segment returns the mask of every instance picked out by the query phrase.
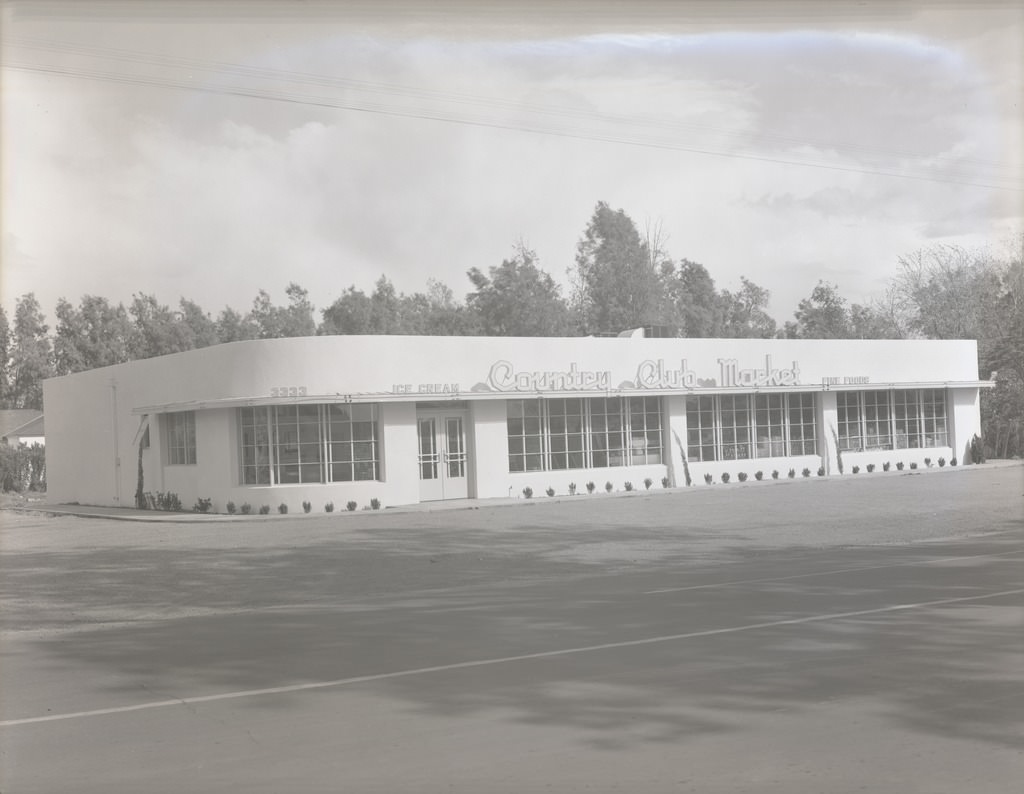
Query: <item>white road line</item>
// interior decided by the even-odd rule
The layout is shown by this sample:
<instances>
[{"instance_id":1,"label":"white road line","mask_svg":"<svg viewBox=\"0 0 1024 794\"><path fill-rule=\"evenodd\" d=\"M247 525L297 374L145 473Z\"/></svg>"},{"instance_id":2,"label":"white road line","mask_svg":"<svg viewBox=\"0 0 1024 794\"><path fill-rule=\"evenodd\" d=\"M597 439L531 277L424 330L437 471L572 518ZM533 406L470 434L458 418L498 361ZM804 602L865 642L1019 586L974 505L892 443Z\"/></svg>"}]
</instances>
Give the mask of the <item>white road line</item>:
<instances>
[{"instance_id":1,"label":"white road line","mask_svg":"<svg viewBox=\"0 0 1024 794\"><path fill-rule=\"evenodd\" d=\"M643 591L641 595L652 595L748 584L757 584L850 573L893 568L910 567L984 558L999 557L1024 554L1023 550L1016 550L1006 552L952 557L870 566L831 570L779 577L772 577L741 580L732 580L696 585L683 586Z\"/></svg>"},{"instance_id":2,"label":"white road line","mask_svg":"<svg viewBox=\"0 0 1024 794\"><path fill-rule=\"evenodd\" d=\"M626 648L772 628L934 607L1024 594L1024 588L980 595L945 599L926 602L893 605L871 609L818 615L678 634L660 636L495 658L462 662L324 681L149 702L127 706L0 721L0 727L10 727L54 721L60 721L211 702L233 699L299 692L441 672L606 650Z\"/></svg>"}]
</instances>

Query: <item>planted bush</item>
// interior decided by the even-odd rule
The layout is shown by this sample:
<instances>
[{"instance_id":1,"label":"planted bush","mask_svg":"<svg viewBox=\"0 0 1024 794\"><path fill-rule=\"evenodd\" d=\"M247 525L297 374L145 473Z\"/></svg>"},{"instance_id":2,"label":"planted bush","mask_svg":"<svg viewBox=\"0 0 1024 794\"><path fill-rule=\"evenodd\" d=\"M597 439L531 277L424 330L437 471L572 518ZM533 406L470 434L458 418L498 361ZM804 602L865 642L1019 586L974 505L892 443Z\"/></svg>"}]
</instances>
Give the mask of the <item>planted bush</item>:
<instances>
[{"instance_id":1,"label":"planted bush","mask_svg":"<svg viewBox=\"0 0 1024 794\"><path fill-rule=\"evenodd\" d=\"M802 471L802 476L806 478L811 476L811 471L809 468L805 467Z\"/></svg>"},{"instance_id":2,"label":"planted bush","mask_svg":"<svg viewBox=\"0 0 1024 794\"><path fill-rule=\"evenodd\" d=\"M771 472L771 476L773 480L777 480L779 477L779 472L778 470L774 470Z\"/></svg>"},{"instance_id":3,"label":"planted bush","mask_svg":"<svg viewBox=\"0 0 1024 794\"><path fill-rule=\"evenodd\" d=\"M574 495L576 494L577 486L575 482L571 482L568 487L569 493L570 495Z\"/></svg>"},{"instance_id":4,"label":"planted bush","mask_svg":"<svg viewBox=\"0 0 1024 794\"><path fill-rule=\"evenodd\" d=\"M226 510L228 514L235 514L237 509L235 503L232 501L228 501L226 505Z\"/></svg>"},{"instance_id":5,"label":"planted bush","mask_svg":"<svg viewBox=\"0 0 1024 794\"><path fill-rule=\"evenodd\" d=\"M172 492L157 492L154 502L158 510L178 512L182 511L182 504L178 495Z\"/></svg>"},{"instance_id":6,"label":"planted bush","mask_svg":"<svg viewBox=\"0 0 1024 794\"><path fill-rule=\"evenodd\" d=\"M278 507L278 512L281 514L287 514L288 512L288 505L285 503L281 503Z\"/></svg>"},{"instance_id":7,"label":"planted bush","mask_svg":"<svg viewBox=\"0 0 1024 794\"><path fill-rule=\"evenodd\" d=\"M347 502L346 507L348 511L355 511L358 506L357 502L355 500Z\"/></svg>"},{"instance_id":8,"label":"planted bush","mask_svg":"<svg viewBox=\"0 0 1024 794\"><path fill-rule=\"evenodd\" d=\"M326 513L332 513L335 507L334 502L330 501L325 504L324 508Z\"/></svg>"},{"instance_id":9,"label":"planted bush","mask_svg":"<svg viewBox=\"0 0 1024 794\"><path fill-rule=\"evenodd\" d=\"M553 497L555 494L555 490L553 487L549 487L546 489L546 493L548 497Z\"/></svg>"},{"instance_id":10,"label":"planted bush","mask_svg":"<svg viewBox=\"0 0 1024 794\"><path fill-rule=\"evenodd\" d=\"M825 476L826 472L824 467L823 466L818 468L817 472L817 476L821 477Z\"/></svg>"},{"instance_id":11,"label":"planted bush","mask_svg":"<svg viewBox=\"0 0 1024 794\"><path fill-rule=\"evenodd\" d=\"M912 470L916 470L918 467L916 462L911 462L910 465L910 469Z\"/></svg>"},{"instance_id":12,"label":"planted bush","mask_svg":"<svg viewBox=\"0 0 1024 794\"><path fill-rule=\"evenodd\" d=\"M208 513L212 508L212 498L197 498L197 500L193 507L193 512L204 513Z\"/></svg>"},{"instance_id":13,"label":"planted bush","mask_svg":"<svg viewBox=\"0 0 1024 794\"><path fill-rule=\"evenodd\" d=\"M662 487L666 489L670 487L671 482L669 477L665 476L661 480Z\"/></svg>"},{"instance_id":14,"label":"planted bush","mask_svg":"<svg viewBox=\"0 0 1024 794\"><path fill-rule=\"evenodd\" d=\"M744 482L748 479L748 475L744 472L740 472L738 475L738 478L740 482Z\"/></svg>"},{"instance_id":15,"label":"planted bush","mask_svg":"<svg viewBox=\"0 0 1024 794\"><path fill-rule=\"evenodd\" d=\"M728 472L724 472L723 474L722 472L721 478L722 482L726 484L730 481L730 475Z\"/></svg>"},{"instance_id":16,"label":"planted bush","mask_svg":"<svg viewBox=\"0 0 1024 794\"><path fill-rule=\"evenodd\" d=\"M761 481L763 478L763 471L759 470L757 471L756 471L754 476L757 481Z\"/></svg>"},{"instance_id":17,"label":"planted bush","mask_svg":"<svg viewBox=\"0 0 1024 794\"><path fill-rule=\"evenodd\" d=\"M648 477L646 478L645 478L643 482L646 490L649 490L653 484L653 482L652 478Z\"/></svg>"},{"instance_id":18,"label":"planted bush","mask_svg":"<svg viewBox=\"0 0 1024 794\"><path fill-rule=\"evenodd\" d=\"M945 466L946 465L946 461L944 457L939 457L937 463L940 468Z\"/></svg>"},{"instance_id":19,"label":"planted bush","mask_svg":"<svg viewBox=\"0 0 1024 794\"><path fill-rule=\"evenodd\" d=\"M370 501L370 506L372 510L379 510L381 506L381 502L380 502L379 498L372 498Z\"/></svg>"},{"instance_id":20,"label":"planted bush","mask_svg":"<svg viewBox=\"0 0 1024 794\"><path fill-rule=\"evenodd\" d=\"M956 457L954 456L953 456L950 461L950 465L954 467L958 465L958 461Z\"/></svg>"},{"instance_id":21,"label":"planted bush","mask_svg":"<svg viewBox=\"0 0 1024 794\"><path fill-rule=\"evenodd\" d=\"M710 485L713 481L713 476L709 473L705 473L704 477L705 483Z\"/></svg>"},{"instance_id":22,"label":"planted bush","mask_svg":"<svg viewBox=\"0 0 1024 794\"><path fill-rule=\"evenodd\" d=\"M591 481L586 484L586 488L589 494L591 494L595 491L596 487L595 482Z\"/></svg>"},{"instance_id":23,"label":"planted bush","mask_svg":"<svg viewBox=\"0 0 1024 794\"><path fill-rule=\"evenodd\" d=\"M311 503L308 501L303 501L302 505L304 513L308 513L307 514L311 512Z\"/></svg>"},{"instance_id":24,"label":"planted bush","mask_svg":"<svg viewBox=\"0 0 1024 794\"><path fill-rule=\"evenodd\" d=\"M252 511L252 505L246 502L240 506L240 513L244 515L249 515Z\"/></svg>"},{"instance_id":25,"label":"planted bush","mask_svg":"<svg viewBox=\"0 0 1024 794\"><path fill-rule=\"evenodd\" d=\"M859 465L854 465L852 468L852 473L854 474L858 474L860 470L860 469Z\"/></svg>"},{"instance_id":26,"label":"planted bush","mask_svg":"<svg viewBox=\"0 0 1024 794\"><path fill-rule=\"evenodd\" d=\"M631 492L634 488L634 487L631 481L626 481L624 484L624 488L627 492Z\"/></svg>"},{"instance_id":27,"label":"planted bush","mask_svg":"<svg viewBox=\"0 0 1024 794\"><path fill-rule=\"evenodd\" d=\"M533 490L531 486L527 486L522 489L522 493L524 497L528 499L532 498L533 494Z\"/></svg>"},{"instance_id":28,"label":"planted bush","mask_svg":"<svg viewBox=\"0 0 1024 794\"><path fill-rule=\"evenodd\" d=\"M867 464L866 469L868 473L872 473L873 472L875 468L875 464L871 463Z\"/></svg>"},{"instance_id":29,"label":"planted bush","mask_svg":"<svg viewBox=\"0 0 1024 794\"><path fill-rule=\"evenodd\" d=\"M790 468L787 475L790 478L795 478L796 474L796 472L794 468Z\"/></svg>"},{"instance_id":30,"label":"planted bush","mask_svg":"<svg viewBox=\"0 0 1024 794\"><path fill-rule=\"evenodd\" d=\"M262 505L259 509L259 515L268 515L270 511L270 505Z\"/></svg>"},{"instance_id":31,"label":"planted bush","mask_svg":"<svg viewBox=\"0 0 1024 794\"><path fill-rule=\"evenodd\" d=\"M902 471L904 468L904 462L900 461L896 463L897 470Z\"/></svg>"},{"instance_id":32,"label":"planted bush","mask_svg":"<svg viewBox=\"0 0 1024 794\"><path fill-rule=\"evenodd\" d=\"M891 466L890 462L888 461L887 461L883 463L883 471L887 472L890 470Z\"/></svg>"},{"instance_id":33,"label":"planted bush","mask_svg":"<svg viewBox=\"0 0 1024 794\"><path fill-rule=\"evenodd\" d=\"M925 456L924 461L925 466L930 468L932 464L932 460L930 457L926 457Z\"/></svg>"},{"instance_id":34,"label":"planted bush","mask_svg":"<svg viewBox=\"0 0 1024 794\"><path fill-rule=\"evenodd\" d=\"M607 481L605 485L605 488L606 492L611 493L614 488L614 487L611 481Z\"/></svg>"}]
</instances>

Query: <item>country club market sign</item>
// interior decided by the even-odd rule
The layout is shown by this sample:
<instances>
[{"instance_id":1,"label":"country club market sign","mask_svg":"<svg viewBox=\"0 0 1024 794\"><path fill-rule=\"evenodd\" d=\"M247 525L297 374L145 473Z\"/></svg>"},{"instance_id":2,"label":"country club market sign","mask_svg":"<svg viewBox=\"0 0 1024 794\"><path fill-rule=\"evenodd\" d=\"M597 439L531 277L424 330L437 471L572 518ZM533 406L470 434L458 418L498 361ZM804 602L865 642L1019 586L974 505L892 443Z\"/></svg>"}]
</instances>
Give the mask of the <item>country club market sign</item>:
<instances>
[{"instance_id":1,"label":"country club market sign","mask_svg":"<svg viewBox=\"0 0 1024 794\"><path fill-rule=\"evenodd\" d=\"M798 385L800 381L799 365L795 360L789 368L774 367L771 355L765 355L764 367L740 368L737 359L718 359L719 370L716 378L702 378L689 368L687 360L683 359L678 368L667 365L663 359L642 361L638 366L634 381L624 381L613 388L611 372L606 370L581 370L576 363L571 363L567 370L517 371L511 363L503 360L495 362L490 368L486 381L475 386L471 391L524 392L609 391L614 388L648 390L718 388L751 388Z\"/></svg>"}]
</instances>

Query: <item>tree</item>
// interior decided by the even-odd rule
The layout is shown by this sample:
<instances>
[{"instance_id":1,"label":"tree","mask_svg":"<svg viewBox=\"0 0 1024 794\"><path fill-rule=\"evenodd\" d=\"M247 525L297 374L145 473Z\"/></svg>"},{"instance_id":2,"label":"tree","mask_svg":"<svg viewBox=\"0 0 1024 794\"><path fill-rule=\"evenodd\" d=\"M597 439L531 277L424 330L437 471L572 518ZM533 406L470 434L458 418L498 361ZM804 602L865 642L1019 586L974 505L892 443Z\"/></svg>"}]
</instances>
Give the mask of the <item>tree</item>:
<instances>
[{"instance_id":1,"label":"tree","mask_svg":"<svg viewBox=\"0 0 1024 794\"><path fill-rule=\"evenodd\" d=\"M660 297L658 274L653 261L633 222L623 210L614 211L603 201L598 203L582 239L577 243L576 270L571 272L574 287L573 304L587 333L615 332L651 324L660 324L664 320Z\"/></svg>"},{"instance_id":2,"label":"tree","mask_svg":"<svg viewBox=\"0 0 1024 794\"><path fill-rule=\"evenodd\" d=\"M133 322L133 326L129 340L129 352L132 360L143 359L188 350L193 347L193 340L188 328L182 323L180 317L167 306L160 304L154 295L139 294L134 294L132 303L128 310Z\"/></svg>"},{"instance_id":3,"label":"tree","mask_svg":"<svg viewBox=\"0 0 1024 794\"><path fill-rule=\"evenodd\" d=\"M724 290L720 293L718 302L721 309L722 317L721 336L728 338L773 338L776 334L776 322L767 312L767 306L771 295L768 290L741 276L741 289L735 293Z\"/></svg>"},{"instance_id":4,"label":"tree","mask_svg":"<svg viewBox=\"0 0 1024 794\"><path fill-rule=\"evenodd\" d=\"M679 327L682 336L692 338L706 338L720 336L722 332L722 315L723 307L716 290L714 281L702 264L683 259L677 266L670 264L662 269L662 288L670 306L669 314L671 323Z\"/></svg>"},{"instance_id":5,"label":"tree","mask_svg":"<svg viewBox=\"0 0 1024 794\"><path fill-rule=\"evenodd\" d=\"M132 326L127 312L122 304L112 306L107 299L99 296L86 295L81 298L77 309L63 297L58 301L55 312L57 319L53 344L54 363L56 374L63 375L129 361Z\"/></svg>"},{"instance_id":6,"label":"tree","mask_svg":"<svg viewBox=\"0 0 1024 794\"><path fill-rule=\"evenodd\" d=\"M0 306L0 407L7 407L7 401L9 386L9 379L11 336L9 321L4 309Z\"/></svg>"},{"instance_id":7,"label":"tree","mask_svg":"<svg viewBox=\"0 0 1024 794\"><path fill-rule=\"evenodd\" d=\"M341 334L367 334L372 333L373 315L373 303L370 297L353 285L348 288L345 292L328 307L322 311L322 321L317 332L322 335Z\"/></svg>"},{"instance_id":8,"label":"tree","mask_svg":"<svg viewBox=\"0 0 1024 794\"><path fill-rule=\"evenodd\" d=\"M474 329L472 316L465 306L456 303L453 292L447 285L429 278L427 293L416 293L408 297L403 296L400 300L401 333L421 335L447 336L472 334Z\"/></svg>"},{"instance_id":9,"label":"tree","mask_svg":"<svg viewBox=\"0 0 1024 794\"><path fill-rule=\"evenodd\" d=\"M839 294L838 289L835 285L819 280L809 297L801 300L795 313L796 322L795 333L796 338L813 339L845 339L852 337L852 330L850 316L845 300Z\"/></svg>"},{"instance_id":10,"label":"tree","mask_svg":"<svg viewBox=\"0 0 1024 794\"><path fill-rule=\"evenodd\" d=\"M560 294L560 289L551 276L536 266L536 253L519 243L514 258L504 260L500 266L489 268L489 276L485 276L478 268L472 268L466 273L476 290L467 296L467 304L482 334L492 336L564 336L570 332L570 311Z\"/></svg>"},{"instance_id":11,"label":"tree","mask_svg":"<svg viewBox=\"0 0 1024 794\"><path fill-rule=\"evenodd\" d=\"M224 343L256 339L257 331L249 317L243 315L229 307L225 307L221 312L216 322L216 331L219 342Z\"/></svg>"},{"instance_id":12,"label":"tree","mask_svg":"<svg viewBox=\"0 0 1024 794\"><path fill-rule=\"evenodd\" d=\"M220 340L218 326L216 322L204 310L191 300L180 298L179 313L180 320L186 328L191 339L191 348L201 348L217 344Z\"/></svg>"},{"instance_id":13,"label":"tree","mask_svg":"<svg viewBox=\"0 0 1024 794\"><path fill-rule=\"evenodd\" d=\"M51 342L47 334L49 328L33 293L27 293L17 301L14 326L9 377L10 381L7 403L12 408L27 408L42 409L42 381L53 374Z\"/></svg>"}]
</instances>

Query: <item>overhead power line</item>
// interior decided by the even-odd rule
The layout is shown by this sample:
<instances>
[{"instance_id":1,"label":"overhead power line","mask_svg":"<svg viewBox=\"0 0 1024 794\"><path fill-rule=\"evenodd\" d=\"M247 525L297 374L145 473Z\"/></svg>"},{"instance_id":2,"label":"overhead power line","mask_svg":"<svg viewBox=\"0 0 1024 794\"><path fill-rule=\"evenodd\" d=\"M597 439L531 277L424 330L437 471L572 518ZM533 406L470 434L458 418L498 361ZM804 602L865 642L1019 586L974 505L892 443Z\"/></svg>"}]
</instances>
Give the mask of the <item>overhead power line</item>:
<instances>
[{"instance_id":1,"label":"overhead power line","mask_svg":"<svg viewBox=\"0 0 1024 794\"><path fill-rule=\"evenodd\" d=\"M281 88L197 82L165 74L145 76L92 68L50 66L5 60L4 68L143 87L167 88L213 95L230 96L447 123L682 152L710 156L842 172L1009 191L1023 191L1022 182L1002 174L979 174L955 168L937 174L882 165L854 165L694 145L679 141L673 133L688 131L732 137L738 145L749 139L779 146L786 144L829 149L839 155L923 160L920 155L847 144L839 145L766 133L755 134L657 118L603 114L585 110L519 102L504 99L290 71L118 49L19 39L8 41L16 46L140 65L201 71L218 77L261 80L338 89L370 96L366 98L339 98L307 94ZM998 162L963 157L957 163L977 165L986 170L999 168ZM493 112L528 114L542 117L540 121L495 118ZM430 103L430 107L401 106L388 99ZM455 111L436 107L438 102L456 105ZM567 128L552 124L550 120L571 122ZM918 169L935 169L931 163L919 163ZM612 126L603 131L597 125Z\"/></svg>"}]
</instances>

